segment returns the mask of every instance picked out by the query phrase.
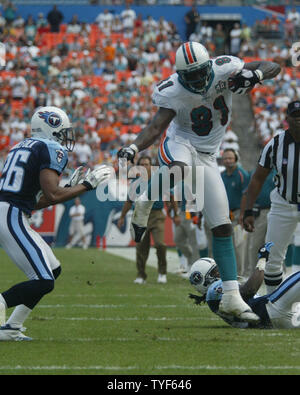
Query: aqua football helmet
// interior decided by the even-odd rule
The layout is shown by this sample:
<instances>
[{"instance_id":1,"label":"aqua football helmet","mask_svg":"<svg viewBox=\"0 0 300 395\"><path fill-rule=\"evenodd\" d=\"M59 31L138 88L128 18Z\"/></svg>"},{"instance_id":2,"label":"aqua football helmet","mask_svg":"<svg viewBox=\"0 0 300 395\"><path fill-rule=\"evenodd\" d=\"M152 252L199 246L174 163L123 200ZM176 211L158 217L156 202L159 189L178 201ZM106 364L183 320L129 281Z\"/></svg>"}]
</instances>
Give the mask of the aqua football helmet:
<instances>
[{"instance_id":1,"label":"aqua football helmet","mask_svg":"<svg viewBox=\"0 0 300 395\"><path fill-rule=\"evenodd\" d=\"M212 61L209 56L207 49L201 44L197 42L186 42L178 48L176 54L175 65L177 74L178 74L180 83L187 89L198 94L204 94L209 83L210 83L212 76Z\"/></svg>"}]
</instances>

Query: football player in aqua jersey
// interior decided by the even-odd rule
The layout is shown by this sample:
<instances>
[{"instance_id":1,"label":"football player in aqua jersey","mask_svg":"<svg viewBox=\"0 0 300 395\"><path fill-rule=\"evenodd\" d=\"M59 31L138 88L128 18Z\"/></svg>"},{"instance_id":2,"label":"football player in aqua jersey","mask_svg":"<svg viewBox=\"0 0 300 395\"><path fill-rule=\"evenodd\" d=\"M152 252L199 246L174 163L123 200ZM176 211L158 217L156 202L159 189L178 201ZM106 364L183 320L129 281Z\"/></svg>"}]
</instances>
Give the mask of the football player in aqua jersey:
<instances>
[{"instance_id":1,"label":"football player in aqua jersey","mask_svg":"<svg viewBox=\"0 0 300 395\"><path fill-rule=\"evenodd\" d=\"M31 137L24 140L12 147L7 156L0 181L0 213L2 220L0 224L0 244L15 264L24 272L29 280L17 284L0 294L0 317L1 321L0 334L0 341L19 340L32 340L24 335L22 330L24 321L43 296L53 290L55 280L61 272L60 263L54 255L51 249L36 231L30 227L28 220L32 211L67 201L97 187L99 183L108 179L111 173L111 168L104 165L84 174L81 167L75 170L67 186L59 187L60 176L68 162L68 152L73 149L75 141L73 128L66 113L57 107L40 107L33 115L31 121ZM15 307L9 319L5 322L5 309Z\"/></svg>"},{"instance_id":2,"label":"football player in aqua jersey","mask_svg":"<svg viewBox=\"0 0 300 395\"><path fill-rule=\"evenodd\" d=\"M193 286L202 296L191 294L188 296L194 300L196 304L207 303L211 311L219 316L226 322L233 327L242 329L254 327L265 329L275 328L278 329L300 329L300 313L299 309L300 301L300 271L289 276L273 293L262 296L257 295L257 293L263 283L265 264L268 259L269 253L273 243L269 242L264 245L258 252L258 262L254 271L247 281L240 286L240 292L243 298L251 307L254 312L259 316L260 320L256 323L247 323L240 321L237 316L224 315L219 310L219 306L223 296L222 283L218 271L217 266L213 259L209 258L201 258L193 264L189 273L189 281Z\"/></svg>"},{"instance_id":3,"label":"football player in aqua jersey","mask_svg":"<svg viewBox=\"0 0 300 395\"><path fill-rule=\"evenodd\" d=\"M232 240L232 230L226 193L215 158L230 119L232 110L232 93L243 94L263 80L274 78L280 71L280 65L266 61L258 61L245 64L241 59L231 56L220 56L211 60L205 47L198 42L186 42L179 47L176 53L176 72L155 87L152 99L159 109L151 122L142 130L131 145L120 149L118 157L133 161L136 154L150 146L161 136L161 141L158 153L161 169L153 175L147 191L136 201L131 226L132 237L139 243L145 231L149 214L152 206L151 195L158 184L162 196L188 175L187 168L192 169L198 167L204 168L204 204L203 213L213 235L213 253L221 275L224 293L220 307L223 313L233 314L246 321L257 321L258 318L240 296L238 288L236 262ZM174 168L179 169L180 177L168 183L160 183L160 178Z\"/></svg>"}]
</instances>

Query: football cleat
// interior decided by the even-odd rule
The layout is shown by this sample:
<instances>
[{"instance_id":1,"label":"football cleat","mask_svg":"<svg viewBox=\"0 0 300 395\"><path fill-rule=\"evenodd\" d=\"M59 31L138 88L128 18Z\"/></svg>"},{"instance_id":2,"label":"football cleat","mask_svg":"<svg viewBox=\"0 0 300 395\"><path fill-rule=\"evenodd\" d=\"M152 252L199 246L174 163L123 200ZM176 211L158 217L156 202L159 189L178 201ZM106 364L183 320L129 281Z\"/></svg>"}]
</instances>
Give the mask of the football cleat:
<instances>
[{"instance_id":1,"label":"football cleat","mask_svg":"<svg viewBox=\"0 0 300 395\"><path fill-rule=\"evenodd\" d=\"M9 325L7 324L5 325L0 327L0 341L32 341L33 339L25 335L21 332L25 331L25 328L13 328Z\"/></svg>"},{"instance_id":2,"label":"football cleat","mask_svg":"<svg viewBox=\"0 0 300 395\"><path fill-rule=\"evenodd\" d=\"M224 293L220 302L219 308L219 312L226 317L232 316L237 317L241 321L251 323L257 323L260 319L251 309L248 304L244 302L238 291L234 291L236 292Z\"/></svg>"}]
</instances>

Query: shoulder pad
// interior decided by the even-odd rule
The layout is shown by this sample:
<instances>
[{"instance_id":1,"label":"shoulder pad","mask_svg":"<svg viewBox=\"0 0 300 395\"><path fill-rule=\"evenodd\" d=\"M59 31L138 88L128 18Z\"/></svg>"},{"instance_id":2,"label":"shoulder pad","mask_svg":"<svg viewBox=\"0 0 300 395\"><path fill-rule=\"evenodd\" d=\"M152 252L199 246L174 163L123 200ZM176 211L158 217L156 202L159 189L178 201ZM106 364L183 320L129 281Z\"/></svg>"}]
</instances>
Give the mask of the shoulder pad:
<instances>
[{"instance_id":1,"label":"shoulder pad","mask_svg":"<svg viewBox=\"0 0 300 395\"><path fill-rule=\"evenodd\" d=\"M219 73L221 73L228 76L233 75L239 72L243 69L244 65L244 61L237 57L233 56L224 55L213 59L213 66L215 71Z\"/></svg>"}]
</instances>

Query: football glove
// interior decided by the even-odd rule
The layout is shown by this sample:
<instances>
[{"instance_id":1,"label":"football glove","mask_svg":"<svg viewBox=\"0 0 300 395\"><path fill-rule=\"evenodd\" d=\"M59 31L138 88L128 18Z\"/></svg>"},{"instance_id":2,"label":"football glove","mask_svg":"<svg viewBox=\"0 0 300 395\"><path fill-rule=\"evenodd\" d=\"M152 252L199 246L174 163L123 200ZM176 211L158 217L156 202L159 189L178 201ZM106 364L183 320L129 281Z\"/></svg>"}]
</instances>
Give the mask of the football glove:
<instances>
[{"instance_id":1,"label":"football glove","mask_svg":"<svg viewBox=\"0 0 300 395\"><path fill-rule=\"evenodd\" d=\"M72 174L70 179L69 182L63 187L72 187L78 184L83 177L84 177L83 173L83 166L79 166L81 167L76 168Z\"/></svg>"},{"instance_id":2,"label":"football glove","mask_svg":"<svg viewBox=\"0 0 300 395\"><path fill-rule=\"evenodd\" d=\"M131 161L133 164L134 158L135 156L138 151L138 149L135 144L131 144L129 147L125 147L120 149L117 154L118 158L124 158L128 160L126 161Z\"/></svg>"},{"instance_id":3,"label":"football glove","mask_svg":"<svg viewBox=\"0 0 300 395\"><path fill-rule=\"evenodd\" d=\"M263 76L261 71L259 70L252 71L252 70L243 69L242 71L234 76L229 78L228 81L228 86L230 90L234 93L241 94L245 94L258 83L262 80Z\"/></svg>"},{"instance_id":4,"label":"football glove","mask_svg":"<svg viewBox=\"0 0 300 395\"><path fill-rule=\"evenodd\" d=\"M190 299L194 300L194 304L199 305L202 303L205 303L206 295L201 296L195 295L190 293L189 296Z\"/></svg>"},{"instance_id":5,"label":"football glove","mask_svg":"<svg viewBox=\"0 0 300 395\"><path fill-rule=\"evenodd\" d=\"M108 180L110 177L112 173L112 168L106 165L101 165L92 171L88 171L83 180L80 181L80 185L81 183L88 189L86 190L91 190L97 188L98 185Z\"/></svg>"}]
</instances>

